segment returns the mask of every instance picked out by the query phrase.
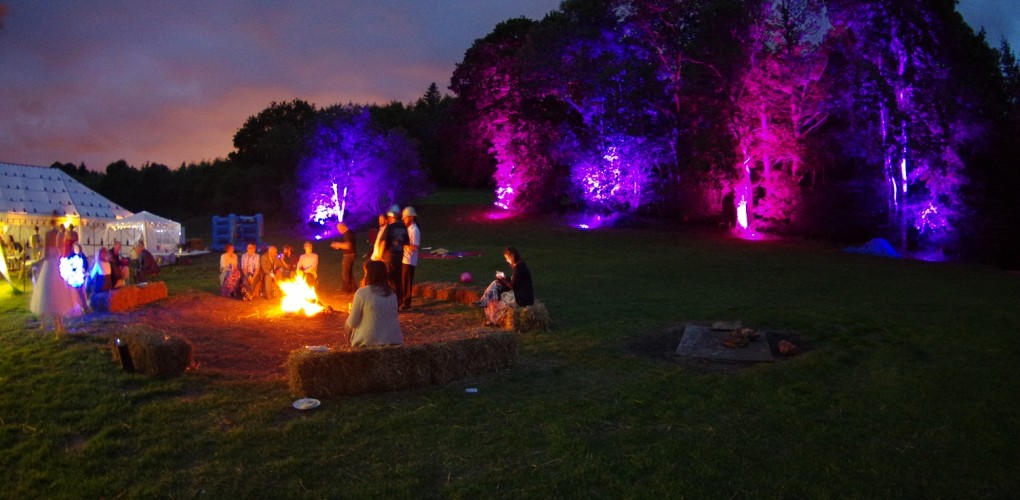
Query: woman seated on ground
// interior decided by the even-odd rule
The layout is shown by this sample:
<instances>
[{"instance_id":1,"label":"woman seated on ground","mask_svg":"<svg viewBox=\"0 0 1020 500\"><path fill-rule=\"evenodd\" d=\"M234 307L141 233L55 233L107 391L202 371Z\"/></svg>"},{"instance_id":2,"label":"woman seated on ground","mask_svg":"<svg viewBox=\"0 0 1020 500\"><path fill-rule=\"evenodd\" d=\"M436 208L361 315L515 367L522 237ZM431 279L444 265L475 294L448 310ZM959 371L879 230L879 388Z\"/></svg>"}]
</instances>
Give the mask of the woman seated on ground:
<instances>
[{"instance_id":1,"label":"woman seated on ground","mask_svg":"<svg viewBox=\"0 0 1020 500\"><path fill-rule=\"evenodd\" d=\"M364 264L365 276L362 287L355 292L346 326L351 332L351 346L390 345L403 344L403 338L398 319L398 307L396 294L387 283L387 271L384 262L368 260Z\"/></svg>"},{"instance_id":2,"label":"woman seated on ground","mask_svg":"<svg viewBox=\"0 0 1020 500\"><path fill-rule=\"evenodd\" d=\"M505 306L499 299L503 292L514 291L514 301L517 306L529 306L534 304L534 294L531 273L515 247L505 247L504 257L513 270L509 281L502 272L497 272L496 278L486 289L477 305L486 307L487 326L491 326L497 323L497 320Z\"/></svg>"}]
</instances>

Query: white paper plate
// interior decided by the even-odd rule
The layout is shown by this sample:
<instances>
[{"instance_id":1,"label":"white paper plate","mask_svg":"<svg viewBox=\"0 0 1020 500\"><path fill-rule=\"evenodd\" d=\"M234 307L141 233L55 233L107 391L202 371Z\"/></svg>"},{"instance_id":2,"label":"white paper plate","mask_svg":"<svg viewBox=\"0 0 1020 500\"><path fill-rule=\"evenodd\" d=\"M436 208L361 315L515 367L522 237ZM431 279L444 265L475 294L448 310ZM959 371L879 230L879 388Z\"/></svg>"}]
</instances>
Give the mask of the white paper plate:
<instances>
[{"instance_id":1,"label":"white paper plate","mask_svg":"<svg viewBox=\"0 0 1020 500\"><path fill-rule=\"evenodd\" d=\"M309 351L314 352L328 352L329 350L330 349L326 346L322 345L308 345L304 347Z\"/></svg>"},{"instance_id":2,"label":"white paper plate","mask_svg":"<svg viewBox=\"0 0 1020 500\"><path fill-rule=\"evenodd\" d=\"M296 409L301 410L309 410L314 409L320 406L321 402L319 400L311 398L303 398L297 400L293 402L292 406Z\"/></svg>"}]
</instances>

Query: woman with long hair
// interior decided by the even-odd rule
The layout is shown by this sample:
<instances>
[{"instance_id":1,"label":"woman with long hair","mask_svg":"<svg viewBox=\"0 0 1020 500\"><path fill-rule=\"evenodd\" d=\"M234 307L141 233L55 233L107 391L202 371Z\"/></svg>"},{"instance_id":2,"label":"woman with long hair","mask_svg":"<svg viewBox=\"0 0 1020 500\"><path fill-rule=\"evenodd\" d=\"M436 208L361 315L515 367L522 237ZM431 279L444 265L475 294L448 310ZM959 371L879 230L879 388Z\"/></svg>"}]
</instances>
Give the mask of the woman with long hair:
<instances>
[{"instance_id":1,"label":"woman with long hair","mask_svg":"<svg viewBox=\"0 0 1020 500\"><path fill-rule=\"evenodd\" d=\"M403 338L398 319L398 309L397 296L387 281L388 275L385 262L368 260L364 264L365 276L362 287L355 292L346 326L350 331L351 346L392 345L403 344Z\"/></svg>"},{"instance_id":2,"label":"woman with long hair","mask_svg":"<svg viewBox=\"0 0 1020 500\"><path fill-rule=\"evenodd\" d=\"M513 303L520 307L534 305L534 292L530 270L515 247L509 246L504 249L504 258L512 269L512 275L508 280L502 271L496 273L496 278L486 289L483 293L482 298L477 304L486 308L486 326L496 326L500 321L508 304L501 301L501 296L506 292L513 292Z\"/></svg>"}]
</instances>

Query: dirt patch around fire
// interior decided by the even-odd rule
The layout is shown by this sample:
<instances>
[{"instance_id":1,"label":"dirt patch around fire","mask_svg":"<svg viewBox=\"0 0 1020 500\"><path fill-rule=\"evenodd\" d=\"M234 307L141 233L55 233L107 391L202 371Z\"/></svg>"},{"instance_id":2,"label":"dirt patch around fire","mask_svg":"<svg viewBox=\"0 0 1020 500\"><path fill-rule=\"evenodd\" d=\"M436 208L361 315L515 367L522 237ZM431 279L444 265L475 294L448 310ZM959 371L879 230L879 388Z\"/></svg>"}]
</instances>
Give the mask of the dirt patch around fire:
<instances>
[{"instance_id":1,"label":"dirt patch around fire","mask_svg":"<svg viewBox=\"0 0 1020 500\"><path fill-rule=\"evenodd\" d=\"M326 346L332 349L349 348L349 340L343 327L352 294L320 295L320 301L335 309L309 318L300 313L283 313L278 300L257 299L249 302L226 298L208 293L188 293L171 296L167 299L121 314L92 314L75 320L69 327L73 335L104 335L115 331L117 325L143 324L167 333L178 334L188 339L194 347L195 370L229 378L252 379L285 379L283 364L291 351L309 346ZM485 329L482 311L470 310L461 305L446 302L415 299L415 307L399 316L405 344L420 344L449 341L476 336Z\"/></svg>"}]
</instances>

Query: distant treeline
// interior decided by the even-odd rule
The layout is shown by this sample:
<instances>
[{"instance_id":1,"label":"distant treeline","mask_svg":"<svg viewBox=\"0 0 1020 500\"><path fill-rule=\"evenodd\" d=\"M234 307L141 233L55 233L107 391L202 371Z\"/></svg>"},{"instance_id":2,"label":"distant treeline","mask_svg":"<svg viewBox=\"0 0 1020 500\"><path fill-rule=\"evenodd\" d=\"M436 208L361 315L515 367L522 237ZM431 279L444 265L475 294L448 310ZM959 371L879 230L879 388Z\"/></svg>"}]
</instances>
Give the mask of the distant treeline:
<instances>
[{"instance_id":1,"label":"distant treeline","mask_svg":"<svg viewBox=\"0 0 1020 500\"><path fill-rule=\"evenodd\" d=\"M92 189L131 211L144 210L181 220L204 215L235 213L243 214L260 213L297 222L307 222L307 214L296 212L302 204L295 198L301 191L295 177L312 149L310 144L318 127L328 124L338 113L347 113L351 108L367 109L376 127L405 134L417 146L423 168L432 182L440 186L483 187L491 184L491 171L462 161L450 125L449 111L453 98L441 95L434 82L421 98L410 104L395 102L382 106L332 106L320 109L305 101L274 102L256 115L249 117L234 136L234 150L221 159L180 165L177 169L158 163L147 163L137 168L122 160L109 164L104 171L93 170L84 164L54 163L52 167L59 168ZM483 150L475 155L475 162L483 154Z\"/></svg>"},{"instance_id":2,"label":"distant treeline","mask_svg":"<svg viewBox=\"0 0 1020 500\"><path fill-rule=\"evenodd\" d=\"M882 235L902 249L958 257L1020 257L1020 167L1020 66L1005 40L995 47L964 23L953 2L941 0L567 0L540 22L521 18L504 21L470 47L450 79L451 98L432 85L417 102L367 106L373 124L389 141L398 134L417 144L418 161L402 156L408 173L420 168L434 186L491 187L501 207L529 213L570 212L610 217L622 215L732 224L748 235L760 233L788 234L851 242ZM145 209L173 217L255 212L305 218L295 197L307 191L301 171L327 172L322 185L343 185L350 176L351 149L315 169L301 170L324 119L366 108L351 105L322 108L295 100L273 104L248 120L234 136L234 150L221 160L171 168L153 163L137 169L120 161L97 173L76 165L57 165L130 210ZM342 149L345 139L334 133L325 141Z\"/></svg>"}]
</instances>

